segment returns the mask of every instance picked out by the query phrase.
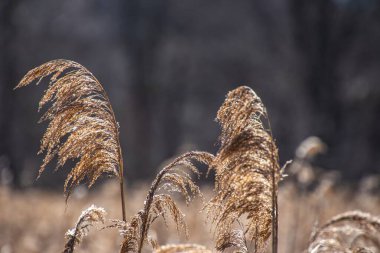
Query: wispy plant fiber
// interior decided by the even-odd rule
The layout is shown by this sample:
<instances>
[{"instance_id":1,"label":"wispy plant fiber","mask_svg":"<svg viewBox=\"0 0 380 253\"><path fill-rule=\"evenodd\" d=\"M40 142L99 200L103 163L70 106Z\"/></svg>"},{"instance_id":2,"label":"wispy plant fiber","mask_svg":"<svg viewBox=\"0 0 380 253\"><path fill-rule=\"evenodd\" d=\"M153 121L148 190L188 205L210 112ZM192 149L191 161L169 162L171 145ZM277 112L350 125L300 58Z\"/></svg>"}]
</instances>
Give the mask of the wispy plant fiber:
<instances>
[{"instance_id":1,"label":"wispy plant fiber","mask_svg":"<svg viewBox=\"0 0 380 253\"><path fill-rule=\"evenodd\" d=\"M88 178L90 188L102 173L114 175L122 181L123 174L121 149L119 142L119 129L110 102L105 91L97 79L85 67L75 62L61 59L51 61L31 70L25 75L16 88L24 87L37 80L38 85L43 78L50 76L50 82L39 104L39 110L45 106L49 107L39 122L50 122L42 139L39 153L45 153L45 157L39 171L39 177L53 158L57 157L56 170L69 161L74 161L75 165L67 176L64 186L64 190L68 197L73 187Z\"/></svg>"},{"instance_id":2,"label":"wispy plant fiber","mask_svg":"<svg viewBox=\"0 0 380 253\"><path fill-rule=\"evenodd\" d=\"M260 99L253 90L246 86L242 86L228 93L226 99L217 114L217 119L221 126L222 130L220 138L221 145L211 168L216 172L215 190L216 194L208 204L206 208L215 225L215 234L218 245L229 245L231 237L226 235L227 231L232 231L235 224L241 216L248 220L244 233L250 240L254 240L259 253L263 251L266 243L271 234L273 225L277 229L272 222L277 216L277 185L280 178L277 149L270 132L265 129L261 119L267 117L265 108Z\"/></svg>"},{"instance_id":3,"label":"wispy plant fiber","mask_svg":"<svg viewBox=\"0 0 380 253\"><path fill-rule=\"evenodd\" d=\"M183 169L187 168L196 175L199 175L199 171L192 162L192 159L205 164L209 164L213 161L214 156L205 152L188 152L178 157L171 163L162 169L157 175L151 186L144 203L144 208L131 218L131 221L126 223L123 233L124 239L123 244L121 249L121 253L134 252L141 252L145 242L149 242L148 235L151 224L160 216L166 221L169 217L174 220L178 231L183 230L187 236L188 232L183 213L180 210L172 197L169 193L174 192L179 192L184 196L187 204L191 200L192 196L199 195L200 193L198 186L194 183L191 175ZM159 193L159 191L165 191L168 193Z\"/></svg>"},{"instance_id":4,"label":"wispy plant fiber","mask_svg":"<svg viewBox=\"0 0 380 253\"><path fill-rule=\"evenodd\" d=\"M65 235L67 241L65 245L64 253L70 253L74 252L75 247L81 242L84 237L88 234L90 227L95 226L100 223L104 223L105 221L106 211L102 208L93 205L88 208L82 212L76 224L75 228L69 229Z\"/></svg>"},{"instance_id":5,"label":"wispy plant fiber","mask_svg":"<svg viewBox=\"0 0 380 253\"><path fill-rule=\"evenodd\" d=\"M166 245L162 246L157 249L152 252L154 253L211 253L213 252L209 250L203 246L195 244L169 244L171 245Z\"/></svg>"},{"instance_id":6,"label":"wispy plant fiber","mask_svg":"<svg viewBox=\"0 0 380 253\"><path fill-rule=\"evenodd\" d=\"M313 253L338 252L336 253L374 252L372 253L380 252L380 219L370 214L359 211L349 211L335 216L313 234L309 245L308 252Z\"/></svg>"},{"instance_id":7,"label":"wispy plant fiber","mask_svg":"<svg viewBox=\"0 0 380 253\"><path fill-rule=\"evenodd\" d=\"M243 231L239 229L235 229L231 230L227 229L229 230L219 232L218 241L216 241L216 248L218 252L222 252L227 249L233 247L239 249L238 253L246 253L248 252L246 239Z\"/></svg>"}]
</instances>

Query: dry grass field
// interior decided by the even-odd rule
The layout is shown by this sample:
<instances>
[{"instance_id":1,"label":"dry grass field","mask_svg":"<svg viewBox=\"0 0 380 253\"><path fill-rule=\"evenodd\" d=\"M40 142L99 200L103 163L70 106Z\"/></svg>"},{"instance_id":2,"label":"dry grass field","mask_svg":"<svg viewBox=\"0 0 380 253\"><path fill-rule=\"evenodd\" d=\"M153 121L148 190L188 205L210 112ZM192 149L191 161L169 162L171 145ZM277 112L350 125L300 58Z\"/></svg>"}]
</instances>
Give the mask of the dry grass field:
<instances>
[{"instance_id":1,"label":"dry grass field","mask_svg":"<svg viewBox=\"0 0 380 253\"><path fill-rule=\"evenodd\" d=\"M43 252L51 253L62 252L65 243L64 238L65 232L74 225L82 210L93 204L104 207L108 213L107 218L120 218L120 211L119 190L117 182L110 180L94 191L87 192L86 188L80 188L75 191L65 211L65 203L63 194L32 189L21 192L13 191L6 187L0 188L0 253ZM279 251L284 253L301 252L307 248L309 238L313 227L323 223L333 216L345 211L358 209L378 215L380 208L380 200L377 195L358 189L345 189L333 187L326 184L309 193L300 194L293 183L284 181L281 186L279 192ZM188 240L182 235L178 236L175 226L170 223L167 229L160 219L153 227L153 233L161 244L184 242L198 243L213 248L212 233L204 213L201 209L201 200L197 199L187 208L183 201L178 200L179 205L186 215L186 219L190 231ZM76 252L118 252L122 240L115 229L110 229L98 231L92 229L89 234L77 248ZM133 215L142 207L146 193L149 188L147 184L128 190L126 203L127 209L127 218ZM206 201L212 193L211 188L202 187ZM150 252L147 246L145 252Z\"/></svg>"},{"instance_id":2,"label":"dry grass field","mask_svg":"<svg viewBox=\"0 0 380 253\"><path fill-rule=\"evenodd\" d=\"M67 60L52 60L28 72L16 88L20 88L46 77L50 77L50 83L39 104L39 108L50 105L40 120L50 122L41 140L40 153L46 153L39 171L39 176L44 172L48 164L57 158L57 170L71 160L75 164L68 174L64 183L65 200L58 194L29 189L22 192L15 192L5 187L0 188L1 216L0 253L21 252L106 252L135 253L147 252L164 253L186 253L235 252L243 253L286 252L290 253L307 251L311 253L375 253L380 251L380 219L375 216L379 201L370 194L372 185L376 188L376 181L363 183L361 189L346 189L342 185L338 187L339 178L336 173L324 173L312 165L313 158L327 149L325 145L318 137L310 137L303 141L296 150L294 160L281 166L277 148L272 132L266 109L260 98L250 87L241 86L229 92L216 114L221 130L218 140L219 150L214 154L202 151L190 151L171 159L156 175L153 182L126 188L124 182L123 154L119 139L119 127L108 96L96 77L80 64ZM200 164L207 165L207 175L211 173L214 177L212 186L201 189L196 179L201 177ZM118 180L111 180L89 193L81 184L86 183L90 188L103 173Z\"/></svg>"}]
</instances>

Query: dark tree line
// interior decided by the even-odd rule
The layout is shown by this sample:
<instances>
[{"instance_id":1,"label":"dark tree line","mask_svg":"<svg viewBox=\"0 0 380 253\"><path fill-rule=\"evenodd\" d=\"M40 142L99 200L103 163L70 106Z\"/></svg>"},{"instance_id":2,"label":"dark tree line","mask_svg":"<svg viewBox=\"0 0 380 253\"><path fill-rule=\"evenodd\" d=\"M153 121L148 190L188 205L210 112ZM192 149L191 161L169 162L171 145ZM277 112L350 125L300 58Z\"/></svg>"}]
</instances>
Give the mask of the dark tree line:
<instances>
[{"instance_id":1,"label":"dark tree line","mask_svg":"<svg viewBox=\"0 0 380 253\"><path fill-rule=\"evenodd\" d=\"M47 1L3 0L0 4L0 104L0 170L8 169L13 173L15 185L28 185L35 176L41 157L35 156L43 126L36 126L38 115L35 109L44 87L34 88L18 93L13 92L13 87L26 71L35 66L54 58L68 58L79 62L89 68L101 82L109 94L121 127L121 137L126 160L127 176L132 179L149 177L162 161L180 152L191 149L216 150L215 139L218 134L218 127L213 118L227 91L241 84L249 85L261 96L267 106L282 160L291 159L297 144L309 135L318 135L329 145L329 152L316 162L324 168L341 170L348 178L378 172L380 165L379 150L380 76L380 0L314 0L310 1L292 0L282 1L270 0L218 1L154 1L150 0L108 1L104 0L82 1ZM59 174L52 177L46 175L40 184L53 185Z\"/></svg>"},{"instance_id":2,"label":"dark tree line","mask_svg":"<svg viewBox=\"0 0 380 253\"><path fill-rule=\"evenodd\" d=\"M15 104L12 95L12 91L18 77L17 76L14 51L13 52L12 43L15 37L16 32L17 32L15 28L12 14L13 14L18 4L18 0L4 0L1 5L0 14L0 29L1 33L0 40L0 66L1 70L0 81L0 129L0 166L12 168L15 185L20 185L20 171L21 169L13 146L12 139L9 133L12 131L12 121L14 117L14 110Z\"/></svg>"}]
</instances>

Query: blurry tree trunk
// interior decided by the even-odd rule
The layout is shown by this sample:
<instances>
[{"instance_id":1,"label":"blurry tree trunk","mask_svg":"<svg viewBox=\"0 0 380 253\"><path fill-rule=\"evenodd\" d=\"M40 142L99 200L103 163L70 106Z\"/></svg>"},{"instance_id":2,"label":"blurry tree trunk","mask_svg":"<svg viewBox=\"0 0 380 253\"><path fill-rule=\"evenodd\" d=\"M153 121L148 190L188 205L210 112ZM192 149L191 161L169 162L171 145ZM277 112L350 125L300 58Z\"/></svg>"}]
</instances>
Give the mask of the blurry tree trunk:
<instances>
[{"instance_id":1,"label":"blurry tree trunk","mask_svg":"<svg viewBox=\"0 0 380 253\"><path fill-rule=\"evenodd\" d=\"M133 158L132 165L134 171L138 171L138 177L144 178L148 175L153 165L152 157L153 147L152 143L153 125L153 115L155 103L154 98L158 88L155 85L155 81L151 79L154 69L155 60L158 46L159 46L163 28L166 20L167 1L133 0L127 1L122 1L122 12L124 40L131 66L132 82L130 86L130 94L132 105L131 111L134 116L130 119L134 127L128 131L131 132L133 146L128 148Z\"/></svg>"},{"instance_id":2,"label":"blurry tree trunk","mask_svg":"<svg viewBox=\"0 0 380 253\"><path fill-rule=\"evenodd\" d=\"M164 149L163 154L165 158L174 156L179 151L181 152L186 150L178 150L180 143L181 145L182 132L182 128L181 123L183 115L183 111L187 93L186 86L181 80L176 81L176 82L169 85L167 93L165 94L164 105L163 109L164 113L162 121L162 125L163 145Z\"/></svg>"},{"instance_id":3,"label":"blurry tree trunk","mask_svg":"<svg viewBox=\"0 0 380 253\"><path fill-rule=\"evenodd\" d=\"M335 72L337 58L332 57L330 50L330 35L332 26L331 19L331 13L335 11L330 6L330 0L313 1L313 4L299 0L291 0L292 3L291 8L294 21L295 37L295 42L297 47L300 51L301 59L301 65L304 64L305 81L304 82L308 87L310 101L313 109L314 119L318 118L317 122L332 123L338 121L337 115L339 106L337 98L337 86ZM330 130L335 132L335 128L325 127L326 132ZM334 136L326 133L323 134L327 136Z\"/></svg>"},{"instance_id":4,"label":"blurry tree trunk","mask_svg":"<svg viewBox=\"0 0 380 253\"><path fill-rule=\"evenodd\" d=\"M339 71L343 58L351 47L356 36L363 19L363 12L356 8L347 6L332 0L316 0L310 1L294 0L290 0L290 14L293 20L295 45L299 52L301 73L303 73L304 85L308 87L308 94L313 116L313 133L320 136L332 147L337 147L341 139L344 109L341 96L341 78L339 75ZM332 156L335 150L330 150Z\"/></svg>"},{"instance_id":5,"label":"blurry tree trunk","mask_svg":"<svg viewBox=\"0 0 380 253\"><path fill-rule=\"evenodd\" d=\"M4 0L0 5L0 29L1 33L0 42L0 66L1 70L0 75L0 147L0 158L8 160L13 176L13 182L16 187L20 186L20 177L21 169L17 162L12 147L12 125L14 110L14 102L12 96L13 88L17 83L15 58L11 47L14 39L15 29L11 19L19 1L15 0Z\"/></svg>"}]
</instances>

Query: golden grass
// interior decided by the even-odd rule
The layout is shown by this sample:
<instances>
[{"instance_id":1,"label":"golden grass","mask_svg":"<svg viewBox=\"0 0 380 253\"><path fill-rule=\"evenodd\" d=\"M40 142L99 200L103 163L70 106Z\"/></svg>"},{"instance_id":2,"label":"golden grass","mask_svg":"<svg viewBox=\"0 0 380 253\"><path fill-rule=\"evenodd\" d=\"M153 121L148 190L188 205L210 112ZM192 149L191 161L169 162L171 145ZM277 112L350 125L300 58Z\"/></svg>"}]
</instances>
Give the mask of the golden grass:
<instances>
[{"instance_id":1,"label":"golden grass","mask_svg":"<svg viewBox=\"0 0 380 253\"><path fill-rule=\"evenodd\" d=\"M99 224L99 223L104 224L106 219L105 217L107 213L103 208L96 207L95 205L91 205L89 208L85 209L79 217L77 222L74 228L70 229L66 232L65 237L67 241L65 245L64 253L70 253L74 252L75 247L82 241L84 237L88 235L90 228Z\"/></svg>"},{"instance_id":2,"label":"golden grass","mask_svg":"<svg viewBox=\"0 0 380 253\"><path fill-rule=\"evenodd\" d=\"M334 251L357 252L380 252L380 219L368 213L360 211L349 211L335 216L320 228L313 233L309 247L309 252L330 252Z\"/></svg>"},{"instance_id":3,"label":"golden grass","mask_svg":"<svg viewBox=\"0 0 380 253\"><path fill-rule=\"evenodd\" d=\"M39 103L39 109L50 102L51 106L39 121L49 121L48 127L41 141L40 153L46 152L44 160L39 171L39 175L44 171L47 165L57 156L58 160L56 169L62 167L67 161L79 159L74 167L68 175L65 184L65 191L69 194L72 188L88 178L90 187L102 173L110 173L120 178L123 172L119 171L121 158L121 150L119 142L119 129L110 102L102 86L92 74L86 68L75 62L67 60L53 60L27 72L16 88L24 87L37 80L37 84L44 78L51 75L49 86Z\"/></svg>"},{"instance_id":4,"label":"golden grass","mask_svg":"<svg viewBox=\"0 0 380 253\"><path fill-rule=\"evenodd\" d=\"M18 253L28 252L33 253L42 252L51 253L61 252L65 241L63 235L76 223L81 212L93 203L98 206L107 206L108 217L116 217L119 213L119 188L112 182L108 182L99 189L90 192L84 197L78 198L78 194L75 190L66 212L63 194L30 189L24 192L13 191L4 187L0 188L0 252L5 253L9 252ZM302 197L296 192L296 188L291 182L285 182L279 190L279 252L288 253L302 252L308 248L310 237L316 221L321 225L337 214L350 210L359 209L374 214L380 214L380 198L374 195L351 192L344 189L328 189L321 198L312 194ZM189 237L187 241L184 235L177 235L176 226L169 221L169 228L166 228L162 220L158 220L151 228L151 236L155 237L160 245L179 243L194 243L203 245L210 250L215 246L209 228L204 224L207 220L205 213L201 213L202 205L200 198L196 198L187 209L185 201L178 200L178 207L184 212L189 231ZM99 231L91 230L89 234L77 248L75 252L81 253L92 252L118 252L122 241L116 230L109 229ZM131 216L139 210L146 197L150 185L146 184L129 190L129 195L127 209L127 217ZM294 252L289 251L294 229L293 224L295 209L299 209L299 223L297 240ZM212 196L212 190L208 188L202 188L206 200ZM148 248L145 252L151 252Z\"/></svg>"},{"instance_id":5,"label":"golden grass","mask_svg":"<svg viewBox=\"0 0 380 253\"><path fill-rule=\"evenodd\" d=\"M197 244L170 244L170 232L166 238L165 247L155 235L163 233L161 228L159 232L152 226L160 216L167 226L169 217L173 220L178 232L182 228L188 238L187 223L173 192L181 193L187 206L194 195L201 195L201 191L185 168L197 176L201 175L192 160L206 164L216 174L214 190L207 203L201 205L213 225L214 248L219 252L230 251L244 253L251 252L260 253L268 251L268 239L272 236L271 253L278 253L278 185L283 176L284 168L280 170L278 151L272 135L266 110L261 100L251 88L242 86L230 91L217 114L217 120L221 125L220 148L216 155L205 152L192 151L181 155L159 172L148 190L142 209L138 211L127 221L124 202L123 169L123 162L119 139L119 129L109 100L103 88L91 72L79 64L68 60L55 60L44 64L28 72L16 88L25 86L34 81L49 77L50 83L41 100L39 108L50 103L50 107L40 121L49 121L49 125L42 139L40 152L46 152L39 174L43 172L47 164L57 157L57 170L69 161L74 161L75 165L67 176L64 186L67 201L74 187L83 182L88 182L90 188L103 173L108 173L119 178L123 220L112 219L106 220L106 211L93 205L81 213L74 228L67 231L64 252L71 253L89 232L89 228L100 223L111 222L104 225L103 230L118 229L122 238L120 253L137 253L146 252L147 244L154 252L212 252L203 245ZM320 228L316 225L320 218L324 200L334 184L334 180L317 179L311 161L315 155L325 150L324 144L316 136L305 140L297 150L295 163L290 166L289 171L294 180L283 187L284 191L290 186L294 198L298 200L294 214L290 219L296 221L291 224L288 234L293 234L289 239L286 251L293 253L299 250L306 249L307 245L300 247L299 227L303 213L301 201L313 203L308 209L306 217L313 219L314 229L307 251L313 253L322 252L379 252L380 243L377 238L380 226L380 220L372 215L360 212L352 212L339 215ZM11 242L1 248L1 253L12 250ZM313 181L319 186L315 189L310 190ZM26 220L23 228L27 227L30 220ZM211 240L207 240L204 244L209 245ZM6 188L4 199L8 197ZM46 215L42 211L40 219ZM341 223L347 223L343 226L337 226ZM12 213L7 217L13 219ZM190 213L197 209L191 208ZM344 245L343 240L349 241ZM200 220L197 215L196 222Z\"/></svg>"},{"instance_id":6,"label":"golden grass","mask_svg":"<svg viewBox=\"0 0 380 253\"><path fill-rule=\"evenodd\" d=\"M195 244L176 244L172 245L168 244L169 245L164 245L153 251L155 253L177 253L179 252L184 253L211 253L213 252L209 250L203 246Z\"/></svg>"},{"instance_id":7,"label":"golden grass","mask_svg":"<svg viewBox=\"0 0 380 253\"><path fill-rule=\"evenodd\" d=\"M222 130L220 137L221 145L211 167L216 172L215 187L215 195L206 206L207 210L215 225L216 243L216 250L222 251L233 246L246 253L248 249L247 242L254 241L254 252L263 252L266 246L266 242L273 231L274 237L273 250L276 251L277 243L277 187L280 177L280 170L279 166L277 148L270 131L266 129L262 121L267 119L266 110L261 100L250 87L242 86L229 92L224 102L217 113L217 119L221 126ZM240 223L241 217L246 217L247 225ZM242 228L235 226L242 224Z\"/></svg>"},{"instance_id":8,"label":"golden grass","mask_svg":"<svg viewBox=\"0 0 380 253\"><path fill-rule=\"evenodd\" d=\"M119 140L119 126L117 122L109 99L101 84L90 71L80 64L69 60L60 59L50 61L29 71L14 89L24 87L36 81L38 85L42 79L46 78L50 80L49 85L39 103L39 110L48 105L50 106L41 118L40 123L48 120L49 124L42 138L39 153L45 153L45 157L39 171L39 176L56 156L57 160L56 170L62 167L69 161L74 161L75 165L71 170L64 183L64 190L68 199L73 188L83 182L88 182L90 188L100 176L104 173L118 177L120 183L123 220L125 220L123 184L123 161L121 148Z\"/></svg>"},{"instance_id":9,"label":"golden grass","mask_svg":"<svg viewBox=\"0 0 380 253\"><path fill-rule=\"evenodd\" d=\"M170 194L174 192L180 193L185 199L185 203L188 205L193 196L201 195L199 188L194 182L190 174L184 170L187 169L199 176L199 172L192 162L194 160L208 164L214 159L213 155L203 152L189 152L180 156L164 168L158 173L151 186L144 202L144 208L138 212L127 222L123 225L119 221L117 225L121 230L122 235L124 238L120 253L135 252L141 252L145 242L148 242L153 249L157 244L156 240L149 235L149 231L152 224L161 216L166 223L169 217L173 220L177 228L177 231L184 230L186 237L188 237L188 230L184 215L178 207L176 202Z\"/></svg>"}]
</instances>

